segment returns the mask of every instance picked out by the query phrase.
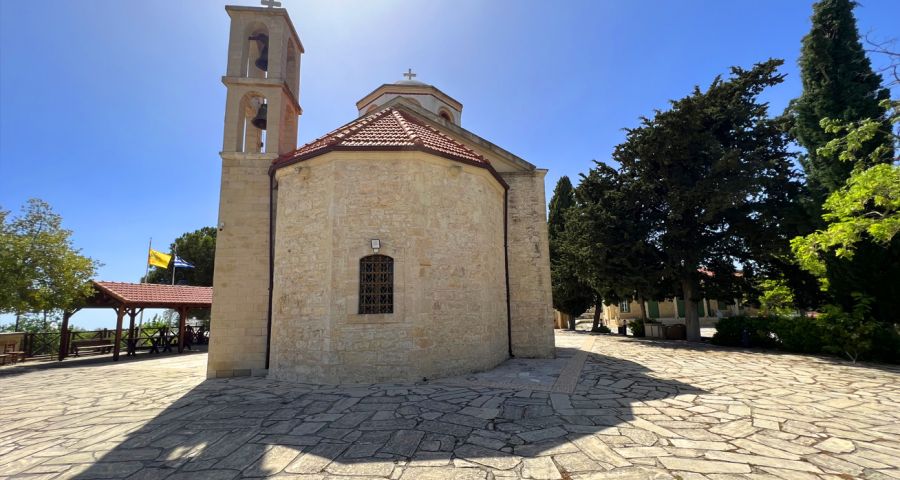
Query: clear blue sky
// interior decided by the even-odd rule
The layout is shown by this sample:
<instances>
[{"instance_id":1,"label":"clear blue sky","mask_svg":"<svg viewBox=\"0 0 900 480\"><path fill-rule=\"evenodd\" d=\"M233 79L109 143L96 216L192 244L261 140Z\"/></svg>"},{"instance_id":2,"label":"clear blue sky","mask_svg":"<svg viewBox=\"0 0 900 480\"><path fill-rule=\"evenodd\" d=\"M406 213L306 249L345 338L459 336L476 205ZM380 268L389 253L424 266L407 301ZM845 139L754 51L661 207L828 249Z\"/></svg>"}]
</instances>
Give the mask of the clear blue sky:
<instances>
[{"instance_id":1,"label":"clear blue sky","mask_svg":"<svg viewBox=\"0 0 900 480\"><path fill-rule=\"evenodd\" d=\"M802 36L808 31L811 2L790 0L696 1L649 0L593 1L448 0L440 1L331 1L283 0L308 52L302 57L300 143L304 143L356 117L355 102L380 84L399 80L407 67L464 104L462 126L549 171L546 183L548 197L561 174L574 180L596 160L605 160L640 115L648 115L736 65L747 66L770 57L785 59L786 82L765 94L776 113L801 92L796 63ZM225 70L228 18L221 0L56 0L0 2L0 207L16 211L30 196L47 200L73 231L75 245L102 263L99 279L136 282L143 273L148 239L163 248L181 233L216 224L225 87L219 81ZM860 31L880 38L899 37L900 0L866 0L856 11ZM72 320L83 327L113 327L113 313L86 310Z\"/></svg>"}]
</instances>

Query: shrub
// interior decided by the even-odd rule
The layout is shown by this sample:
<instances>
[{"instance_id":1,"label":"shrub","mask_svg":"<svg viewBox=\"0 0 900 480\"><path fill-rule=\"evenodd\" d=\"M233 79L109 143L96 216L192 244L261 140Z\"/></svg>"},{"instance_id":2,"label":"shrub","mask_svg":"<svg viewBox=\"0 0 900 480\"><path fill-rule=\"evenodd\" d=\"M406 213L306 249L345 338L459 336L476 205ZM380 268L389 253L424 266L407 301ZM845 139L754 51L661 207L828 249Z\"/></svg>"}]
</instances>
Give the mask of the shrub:
<instances>
[{"instance_id":1,"label":"shrub","mask_svg":"<svg viewBox=\"0 0 900 480\"><path fill-rule=\"evenodd\" d=\"M824 350L835 354L847 356L853 363L873 349L875 333L880 330L881 325L870 315L873 298L853 293L855 303L852 310L848 312L837 306L829 305L824 308L824 313L820 318L823 327L826 332Z\"/></svg>"},{"instance_id":2,"label":"shrub","mask_svg":"<svg viewBox=\"0 0 900 480\"><path fill-rule=\"evenodd\" d=\"M173 328L178 325L176 314L174 310L169 309L164 311L162 315L158 314L154 314L151 318L143 323L142 328L160 328L164 327Z\"/></svg>"},{"instance_id":3,"label":"shrub","mask_svg":"<svg viewBox=\"0 0 900 480\"><path fill-rule=\"evenodd\" d=\"M778 347L788 351L813 354L822 352L826 333L819 319L806 317L776 317L772 323L772 330L778 342Z\"/></svg>"},{"instance_id":4,"label":"shrub","mask_svg":"<svg viewBox=\"0 0 900 480\"><path fill-rule=\"evenodd\" d=\"M894 324L880 324L873 334L873 340L872 349L870 353L871 358L875 360L889 363L900 364L900 325Z\"/></svg>"},{"instance_id":5,"label":"shrub","mask_svg":"<svg viewBox=\"0 0 900 480\"><path fill-rule=\"evenodd\" d=\"M644 319L637 319L632 321L628 322L628 327L631 328L633 336L638 337L645 337Z\"/></svg>"},{"instance_id":6,"label":"shrub","mask_svg":"<svg viewBox=\"0 0 900 480\"><path fill-rule=\"evenodd\" d=\"M795 311L794 302L795 302L793 292L784 280L780 279L768 279L760 282L758 286L762 292L759 297L760 309L763 315L786 316L791 314Z\"/></svg>"},{"instance_id":7,"label":"shrub","mask_svg":"<svg viewBox=\"0 0 900 480\"><path fill-rule=\"evenodd\" d=\"M595 333L611 333L611 330L605 325L601 324L596 327L597 328L592 328L591 331Z\"/></svg>"},{"instance_id":8,"label":"shrub","mask_svg":"<svg viewBox=\"0 0 900 480\"><path fill-rule=\"evenodd\" d=\"M727 346L741 346L742 333L744 326L745 317L727 317L719 319L716 325L716 332L711 340L713 344Z\"/></svg>"},{"instance_id":9,"label":"shrub","mask_svg":"<svg viewBox=\"0 0 900 480\"><path fill-rule=\"evenodd\" d=\"M757 317L737 316L719 319L716 326L717 331L712 338L712 343L719 345L767 348L773 348L778 344L772 330L775 317Z\"/></svg>"},{"instance_id":10,"label":"shrub","mask_svg":"<svg viewBox=\"0 0 900 480\"><path fill-rule=\"evenodd\" d=\"M837 306L831 305L824 307L822 315L818 318L798 317L752 317L740 316L720 319L716 326L716 332L711 342L718 345L769 348L776 348L787 351L807 354L828 353L845 356L855 363L860 357L891 363L900 363L900 325L879 323L870 315L872 300L862 296L856 296L856 303L852 311L848 312Z\"/></svg>"}]
</instances>

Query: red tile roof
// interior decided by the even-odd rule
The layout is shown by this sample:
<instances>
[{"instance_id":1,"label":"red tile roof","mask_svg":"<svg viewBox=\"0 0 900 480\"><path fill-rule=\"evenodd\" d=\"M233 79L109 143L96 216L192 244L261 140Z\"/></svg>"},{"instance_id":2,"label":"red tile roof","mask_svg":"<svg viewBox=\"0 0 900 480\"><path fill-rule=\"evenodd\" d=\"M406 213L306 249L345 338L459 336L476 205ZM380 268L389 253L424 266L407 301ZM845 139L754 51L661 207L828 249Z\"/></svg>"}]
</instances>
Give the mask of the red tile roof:
<instances>
[{"instance_id":1,"label":"red tile roof","mask_svg":"<svg viewBox=\"0 0 900 480\"><path fill-rule=\"evenodd\" d=\"M275 160L273 170L285 166L334 150L418 150L423 151L461 162L487 168L494 172L488 161L475 151L429 125L422 119L405 110L394 107L389 107L347 124Z\"/></svg>"},{"instance_id":2,"label":"red tile roof","mask_svg":"<svg viewBox=\"0 0 900 480\"><path fill-rule=\"evenodd\" d=\"M203 287L176 285L142 284L118 282L92 281L97 290L119 301L130 305L139 307L144 305L151 306L171 307L186 306L209 307L212 303L213 287Z\"/></svg>"}]
</instances>

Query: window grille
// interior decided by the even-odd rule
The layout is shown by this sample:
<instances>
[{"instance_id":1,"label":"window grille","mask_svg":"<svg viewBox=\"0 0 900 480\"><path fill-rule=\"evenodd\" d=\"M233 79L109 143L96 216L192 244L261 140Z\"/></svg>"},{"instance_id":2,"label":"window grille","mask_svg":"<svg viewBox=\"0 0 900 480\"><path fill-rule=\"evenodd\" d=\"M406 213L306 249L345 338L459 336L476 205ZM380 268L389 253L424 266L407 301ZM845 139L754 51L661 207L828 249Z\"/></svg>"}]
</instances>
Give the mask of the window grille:
<instances>
[{"instance_id":1,"label":"window grille","mask_svg":"<svg viewBox=\"0 0 900 480\"><path fill-rule=\"evenodd\" d=\"M388 256L376 254L360 258L359 307L359 314L378 314L393 313L393 259Z\"/></svg>"}]
</instances>

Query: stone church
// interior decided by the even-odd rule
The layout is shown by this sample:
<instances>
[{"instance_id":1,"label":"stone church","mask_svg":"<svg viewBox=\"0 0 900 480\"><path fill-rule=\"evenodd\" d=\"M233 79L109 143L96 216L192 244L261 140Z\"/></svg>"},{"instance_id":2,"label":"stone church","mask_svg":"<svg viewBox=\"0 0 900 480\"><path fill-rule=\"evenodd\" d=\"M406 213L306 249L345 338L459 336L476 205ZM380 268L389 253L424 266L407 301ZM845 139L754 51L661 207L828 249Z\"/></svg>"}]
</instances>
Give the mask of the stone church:
<instances>
[{"instance_id":1,"label":"stone church","mask_svg":"<svg viewBox=\"0 0 900 480\"><path fill-rule=\"evenodd\" d=\"M285 9L227 6L231 24L226 75L222 79L227 91L222 157L222 171L208 377L267 375L276 379L314 383L368 383L384 381L414 381L489 369L510 357L552 357L554 350L549 259L545 210L544 171L462 127L463 104L432 85L409 79L379 86L356 103L357 118L310 143L297 148L302 44Z\"/></svg>"}]
</instances>

